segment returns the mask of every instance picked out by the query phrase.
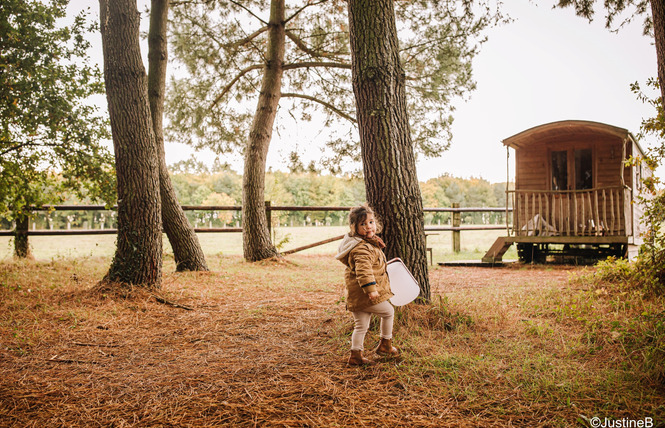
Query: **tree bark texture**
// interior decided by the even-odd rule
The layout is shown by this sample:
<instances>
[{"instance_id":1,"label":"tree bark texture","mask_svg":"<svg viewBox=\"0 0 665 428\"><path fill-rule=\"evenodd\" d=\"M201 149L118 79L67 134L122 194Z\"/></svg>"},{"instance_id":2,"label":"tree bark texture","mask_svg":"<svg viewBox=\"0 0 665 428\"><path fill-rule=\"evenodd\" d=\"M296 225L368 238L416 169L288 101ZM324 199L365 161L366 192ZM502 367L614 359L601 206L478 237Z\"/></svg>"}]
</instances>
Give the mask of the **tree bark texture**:
<instances>
[{"instance_id":1,"label":"tree bark texture","mask_svg":"<svg viewBox=\"0 0 665 428\"><path fill-rule=\"evenodd\" d=\"M208 271L206 260L196 233L186 217L176 196L175 190L171 181L166 164L163 131L163 116L168 52L167 47L167 33L169 0L151 0L150 25L148 39L149 52L148 93L159 164L159 178L163 227L173 250L177 271Z\"/></svg>"},{"instance_id":2,"label":"tree bark texture","mask_svg":"<svg viewBox=\"0 0 665 428\"><path fill-rule=\"evenodd\" d=\"M405 73L399 60L397 32L395 22L394 4L392 0L348 0L350 39L352 58L352 82L356 103L364 176L368 202L376 211L383 223L383 238L387 245L386 254L388 258L400 257L411 271L421 288L420 298L425 301L430 300L430 290L427 261L422 200L417 179L414 154L406 106Z\"/></svg>"},{"instance_id":3,"label":"tree bark texture","mask_svg":"<svg viewBox=\"0 0 665 428\"><path fill-rule=\"evenodd\" d=\"M284 0L272 0L270 13L266 61L258 103L251 127L245 154L243 181L243 248L244 258L248 261L257 261L277 256L278 252L272 243L267 220L264 197L266 160L278 105L280 99L285 49L285 7Z\"/></svg>"},{"instance_id":4,"label":"tree bark texture","mask_svg":"<svg viewBox=\"0 0 665 428\"><path fill-rule=\"evenodd\" d=\"M159 166L148 98L147 79L141 56L139 42L139 23L140 17L135 0L100 0L100 28L102 36L104 61L104 75L116 164L118 203L118 231L116 252L110 268L103 282L125 285L132 284L152 289L160 287L162 272L162 232L159 181Z\"/></svg>"},{"instance_id":5,"label":"tree bark texture","mask_svg":"<svg viewBox=\"0 0 665 428\"><path fill-rule=\"evenodd\" d=\"M29 215L18 215L15 220L16 225L15 229L14 248L14 256L17 258L31 258L32 256L30 249L29 242L28 234L29 224Z\"/></svg>"},{"instance_id":6,"label":"tree bark texture","mask_svg":"<svg viewBox=\"0 0 665 428\"><path fill-rule=\"evenodd\" d=\"M654 34L657 58L658 79L661 92L661 104L665 110L665 0L651 0L651 5Z\"/></svg>"}]
</instances>

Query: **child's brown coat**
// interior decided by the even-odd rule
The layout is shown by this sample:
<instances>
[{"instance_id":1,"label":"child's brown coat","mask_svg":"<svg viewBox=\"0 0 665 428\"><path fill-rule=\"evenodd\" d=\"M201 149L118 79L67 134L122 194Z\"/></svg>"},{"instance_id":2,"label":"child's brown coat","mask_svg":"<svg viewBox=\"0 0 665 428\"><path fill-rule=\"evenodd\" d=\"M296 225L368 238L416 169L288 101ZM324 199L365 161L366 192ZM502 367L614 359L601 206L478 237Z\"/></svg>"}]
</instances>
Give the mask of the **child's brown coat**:
<instances>
[{"instance_id":1,"label":"child's brown coat","mask_svg":"<svg viewBox=\"0 0 665 428\"><path fill-rule=\"evenodd\" d=\"M345 281L348 295L347 302L347 309L353 312L362 310L368 307L385 301L393 297L386 269L386 259L382 250L371 244L365 241L361 241L344 257L339 260L346 265L345 276ZM379 292L379 297L373 301L369 299L368 294L373 291Z\"/></svg>"}]
</instances>

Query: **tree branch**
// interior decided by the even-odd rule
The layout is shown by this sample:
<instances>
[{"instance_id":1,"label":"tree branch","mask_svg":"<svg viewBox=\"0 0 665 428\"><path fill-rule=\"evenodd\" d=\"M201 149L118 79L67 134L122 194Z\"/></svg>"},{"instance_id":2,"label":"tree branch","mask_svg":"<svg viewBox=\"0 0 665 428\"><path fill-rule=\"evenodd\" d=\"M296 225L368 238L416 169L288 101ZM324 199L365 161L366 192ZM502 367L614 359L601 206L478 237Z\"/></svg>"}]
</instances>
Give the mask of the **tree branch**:
<instances>
[{"instance_id":1,"label":"tree branch","mask_svg":"<svg viewBox=\"0 0 665 428\"><path fill-rule=\"evenodd\" d=\"M343 118L355 124L357 121L355 118L342 111L328 102L324 101L312 96L302 94L292 93L282 93L281 97L299 98L309 100L320 104L339 115Z\"/></svg>"},{"instance_id":2,"label":"tree branch","mask_svg":"<svg viewBox=\"0 0 665 428\"><path fill-rule=\"evenodd\" d=\"M163 297L153 293L150 294L155 298L157 302L172 306L176 308L180 308L191 311L195 309L188 306L176 303L169 300Z\"/></svg>"},{"instance_id":3,"label":"tree branch","mask_svg":"<svg viewBox=\"0 0 665 428\"><path fill-rule=\"evenodd\" d=\"M193 4L200 4L200 2L195 0L190 0L192 1L174 1L170 3L170 6L175 6L175 7L184 5ZM203 3L207 3L209 2L205 2Z\"/></svg>"},{"instance_id":4,"label":"tree branch","mask_svg":"<svg viewBox=\"0 0 665 428\"><path fill-rule=\"evenodd\" d=\"M222 47L227 48L232 48L244 45L245 44L250 42L261 34L268 30L269 26L264 26L253 33L242 39L229 43L222 45Z\"/></svg>"},{"instance_id":5,"label":"tree branch","mask_svg":"<svg viewBox=\"0 0 665 428\"><path fill-rule=\"evenodd\" d=\"M338 58L335 55L329 52L318 52L314 50L307 46L303 40L296 35L290 30L286 30L286 34L295 44L299 48L304 52L309 55L315 58L320 58L320 57L336 59Z\"/></svg>"},{"instance_id":6,"label":"tree branch","mask_svg":"<svg viewBox=\"0 0 665 428\"><path fill-rule=\"evenodd\" d=\"M265 25L251 34L243 38L236 41L227 43L223 43L206 27L201 24L200 20L194 19L192 16L185 14L185 17L189 22L203 31L203 33L216 42L219 47L227 49L236 47L241 46L250 42L261 34L268 30L269 26Z\"/></svg>"},{"instance_id":7,"label":"tree branch","mask_svg":"<svg viewBox=\"0 0 665 428\"><path fill-rule=\"evenodd\" d=\"M38 140L31 140L33 141L28 141L20 143L16 143L12 146L5 149L0 153L0 157L4 156L11 152L19 150L24 147L58 147L62 144L54 143L39 143Z\"/></svg>"},{"instance_id":8,"label":"tree branch","mask_svg":"<svg viewBox=\"0 0 665 428\"><path fill-rule=\"evenodd\" d=\"M258 56L260 56L262 61L267 62L267 60L263 51L260 47L255 44L254 38L249 38L248 42L255 51L256 52ZM243 25L239 22L237 18L235 20L238 24L241 29L243 28ZM267 25L263 26L267 29L270 27ZM235 62L235 57L233 57L233 58Z\"/></svg>"},{"instance_id":9,"label":"tree branch","mask_svg":"<svg viewBox=\"0 0 665 428\"><path fill-rule=\"evenodd\" d=\"M316 2L308 1L307 4L302 7L296 11L289 17L285 20L284 24L288 23L290 21L307 8L311 6L314 6L323 3L327 2L329 0L321 0Z\"/></svg>"},{"instance_id":10,"label":"tree branch","mask_svg":"<svg viewBox=\"0 0 665 428\"><path fill-rule=\"evenodd\" d=\"M265 66L262 64L254 64L240 71L240 73L236 76L224 87L222 91L215 99L210 105L210 108L214 107L232 87L238 80L251 71L258 69L261 69Z\"/></svg>"},{"instance_id":11,"label":"tree branch","mask_svg":"<svg viewBox=\"0 0 665 428\"><path fill-rule=\"evenodd\" d=\"M196 27L197 27L208 37L220 47L224 47L224 43L223 43L206 27L201 24L200 20L196 19L189 15L184 15L187 20Z\"/></svg>"},{"instance_id":12,"label":"tree branch","mask_svg":"<svg viewBox=\"0 0 665 428\"><path fill-rule=\"evenodd\" d=\"M262 22L266 27L269 23L265 21L255 14L250 10L238 2L234 0L230 0L230 2L243 9L247 12L252 16L259 20L261 22Z\"/></svg>"},{"instance_id":13,"label":"tree branch","mask_svg":"<svg viewBox=\"0 0 665 428\"><path fill-rule=\"evenodd\" d=\"M177 6L191 4L201 4L208 5L214 1L215 0L174 0L176 1L171 1L168 6Z\"/></svg>"},{"instance_id":14,"label":"tree branch","mask_svg":"<svg viewBox=\"0 0 665 428\"><path fill-rule=\"evenodd\" d=\"M201 4L201 2L196 0L194 0L188 1L184 0L182 1L174 1L169 4L169 6L182 6L188 4ZM206 4L210 2L202 2Z\"/></svg>"},{"instance_id":15,"label":"tree branch","mask_svg":"<svg viewBox=\"0 0 665 428\"><path fill-rule=\"evenodd\" d=\"M309 62L304 62L288 64L284 64L282 68L285 70L290 69L304 68L311 67L339 68L346 69L351 69L351 64L347 64L339 62L322 62L313 61Z\"/></svg>"}]
</instances>

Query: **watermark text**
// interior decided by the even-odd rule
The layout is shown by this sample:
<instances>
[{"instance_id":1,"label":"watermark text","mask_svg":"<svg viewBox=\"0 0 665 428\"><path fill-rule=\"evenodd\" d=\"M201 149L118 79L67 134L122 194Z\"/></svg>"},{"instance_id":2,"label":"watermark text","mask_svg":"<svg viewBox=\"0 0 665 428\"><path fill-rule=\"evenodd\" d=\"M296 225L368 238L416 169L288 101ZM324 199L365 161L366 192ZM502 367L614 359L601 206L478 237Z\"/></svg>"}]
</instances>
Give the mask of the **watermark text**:
<instances>
[{"instance_id":1,"label":"watermark text","mask_svg":"<svg viewBox=\"0 0 665 428\"><path fill-rule=\"evenodd\" d=\"M644 418L640 419L630 419L628 418L616 419L593 417L589 421L592 428L653 428L654 426L653 418L649 417Z\"/></svg>"}]
</instances>

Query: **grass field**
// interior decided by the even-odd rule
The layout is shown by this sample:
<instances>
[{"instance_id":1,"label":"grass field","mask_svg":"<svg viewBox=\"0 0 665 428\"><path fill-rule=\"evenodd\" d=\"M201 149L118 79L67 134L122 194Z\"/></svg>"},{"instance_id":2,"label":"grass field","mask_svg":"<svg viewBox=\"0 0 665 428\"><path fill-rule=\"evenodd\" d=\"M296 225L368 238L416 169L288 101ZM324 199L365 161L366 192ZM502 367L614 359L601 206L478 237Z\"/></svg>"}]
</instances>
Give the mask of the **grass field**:
<instances>
[{"instance_id":1,"label":"grass field","mask_svg":"<svg viewBox=\"0 0 665 428\"><path fill-rule=\"evenodd\" d=\"M50 260L56 258L99 257L112 257L115 249L115 235L89 235L87 236L33 236L29 238L34 256L38 260ZM452 232L428 232L427 244L433 249L434 263L452 260L480 260L498 236L505 235L504 231L470 231L461 233L461 252L456 254L452 250ZM348 230L345 226L321 226L317 227L283 227L275 229L273 240L284 251L343 234ZM242 255L242 237L240 233L200 233L198 236L205 255ZM339 241L302 251L303 255L335 254ZM13 251L12 237L0 237L0 260L12 257ZM516 251L513 246L504 256L504 260L517 259ZM165 254L173 254L165 236L164 240Z\"/></svg>"},{"instance_id":2,"label":"grass field","mask_svg":"<svg viewBox=\"0 0 665 428\"><path fill-rule=\"evenodd\" d=\"M395 343L403 353L399 359L382 359L367 351L375 364L359 368L346 366L353 321L344 307L343 266L326 255L292 255L285 261L245 263L240 256L210 255L208 273L173 273L173 262L167 258L161 291L95 289L111 260L107 257L60 258L44 261L0 261L0 426L233 427L587 427L608 420L603 426L662 426L665 421L665 313L663 296L647 296L635 290L594 282L594 268L513 265L505 268L435 267L429 272L433 296L431 305L411 305L396 310ZM379 335L374 322L365 341L366 349L371 350ZM642 421L642 425L616 425L625 420Z\"/></svg>"}]
</instances>

